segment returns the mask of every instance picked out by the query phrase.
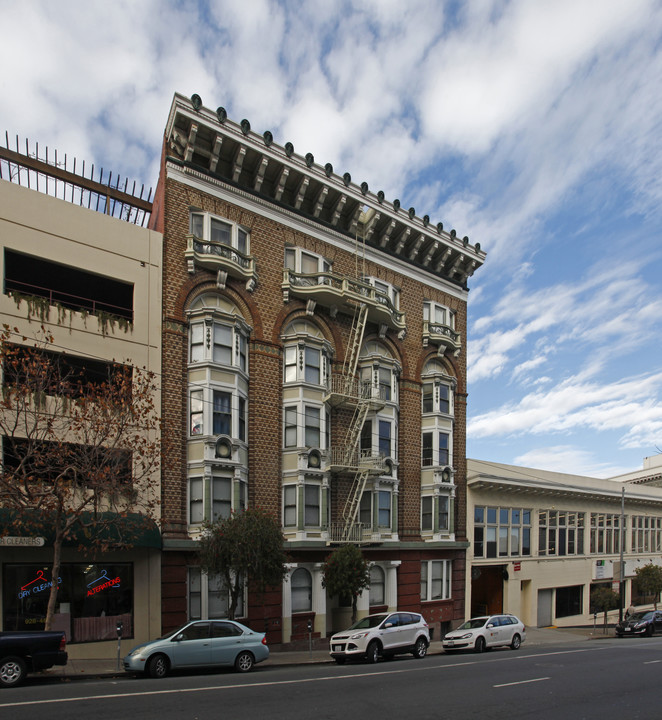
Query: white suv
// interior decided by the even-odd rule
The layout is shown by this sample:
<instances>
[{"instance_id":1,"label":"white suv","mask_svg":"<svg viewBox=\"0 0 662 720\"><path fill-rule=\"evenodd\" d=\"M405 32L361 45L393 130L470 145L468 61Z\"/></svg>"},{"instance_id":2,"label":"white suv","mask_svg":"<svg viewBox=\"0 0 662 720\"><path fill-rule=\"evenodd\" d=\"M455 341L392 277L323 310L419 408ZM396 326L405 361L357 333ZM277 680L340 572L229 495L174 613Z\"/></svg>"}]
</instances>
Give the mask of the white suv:
<instances>
[{"instance_id":1,"label":"white suv","mask_svg":"<svg viewBox=\"0 0 662 720\"><path fill-rule=\"evenodd\" d=\"M422 658L426 655L430 640L428 625L419 613L398 611L389 613L382 613L366 616L344 631L334 634L330 640L330 656L339 664L343 664L347 658L364 658L371 663L375 663L381 657L390 657L397 654L412 653L415 658Z\"/></svg>"}]
</instances>

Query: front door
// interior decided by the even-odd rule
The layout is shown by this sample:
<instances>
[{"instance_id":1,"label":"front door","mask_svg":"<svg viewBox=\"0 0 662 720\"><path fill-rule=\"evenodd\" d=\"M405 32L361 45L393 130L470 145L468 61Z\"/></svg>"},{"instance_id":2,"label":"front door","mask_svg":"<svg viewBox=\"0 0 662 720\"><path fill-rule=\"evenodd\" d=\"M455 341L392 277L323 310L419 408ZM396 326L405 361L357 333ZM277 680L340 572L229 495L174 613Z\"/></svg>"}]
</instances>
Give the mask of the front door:
<instances>
[{"instance_id":1,"label":"front door","mask_svg":"<svg viewBox=\"0 0 662 720\"><path fill-rule=\"evenodd\" d=\"M538 592L537 627L547 627L552 625L552 601L553 589L540 589Z\"/></svg>"}]
</instances>

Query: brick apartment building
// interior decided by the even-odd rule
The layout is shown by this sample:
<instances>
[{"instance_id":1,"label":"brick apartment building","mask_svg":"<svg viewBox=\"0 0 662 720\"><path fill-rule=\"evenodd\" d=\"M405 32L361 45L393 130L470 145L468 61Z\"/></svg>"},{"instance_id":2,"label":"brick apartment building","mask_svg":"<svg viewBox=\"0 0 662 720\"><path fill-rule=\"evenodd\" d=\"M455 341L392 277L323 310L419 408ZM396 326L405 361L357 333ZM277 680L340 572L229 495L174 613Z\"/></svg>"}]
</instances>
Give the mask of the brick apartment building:
<instances>
[{"instance_id":1,"label":"brick apartment building","mask_svg":"<svg viewBox=\"0 0 662 720\"><path fill-rule=\"evenodd\" d=\"M239 613L253 628L267 629L269 643L288 643L306 637L309 620L316 637L324 637L346 623L349 610L325 594L320 565L333 548L349 541L360 545L371 566L371 589L359 599L360 614L387 608L420 610L434 628L463 617L466 555L466 330L467 280L486 258L478 246L394 201L286 144L278 146L270 132L253 132L248 121L232 122L223 108L205 109L199 97L174 96L165 131L161 169L150 226L164 234L163 281L163 323L162 622L164 631L188 619L223 616L228 603L224 589L197 568L195 550L202 522L250 506L261 506L281 519L291 561L286 582L265 597L246 592Z\"/></svg>"}]
</instances>

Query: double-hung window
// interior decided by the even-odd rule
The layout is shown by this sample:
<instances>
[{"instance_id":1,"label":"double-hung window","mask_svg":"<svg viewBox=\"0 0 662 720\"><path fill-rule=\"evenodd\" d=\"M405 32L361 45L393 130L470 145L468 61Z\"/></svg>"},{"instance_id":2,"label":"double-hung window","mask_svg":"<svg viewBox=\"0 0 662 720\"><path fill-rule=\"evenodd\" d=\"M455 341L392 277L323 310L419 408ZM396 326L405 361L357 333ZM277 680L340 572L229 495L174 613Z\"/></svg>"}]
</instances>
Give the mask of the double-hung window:
<instances>
[{"instance_id":1,"label":"double-hung window","mask_svg":"<svg viewBox=\"0 0 662 720\"><path fill-rule=\"evenodd\" d=\"M421 562L421 601L443 600L451 598L451 579L452 561L448 560L431 560Z\"/></svg>"},{"instance_id":2,"label":"double-hung window","mask_svg":"<svg viewBox=\"0 0 662 720\"><path fill-rule=\"evenodd\" d=\"M424 432L422 435L422 467L441 466L450 464L450 434L446 432L438 431L432 432Z\"/></svg>"},{"instance_id":3,"label":"double-hung window","mask_svg":"<svg viewBox=\"0 0 662 720\"><path fill-rule=\"evenodd\" d=\"M320 498L321 486L312 484L304 484L304 523L307 527L311 526L316 527L320 525Z\"/></svg>"},{"instance_id":4,"label":"double-hung window","mask_svg":"<svg viewBox=\"0 0 662 720\"><path fill-rule=\"evenodd\" d=\"M197 239L233 248L246 256L249 252L249 232L241 226L207 213L193 211L190 215L190 231Z\"/></svg>"},{"instance_id":5,"label":"double-hung window","mask_svg":"<svg viewBox=\"0 0 662 720\"><path fill-rule=\"evenodd\" d=\"M421 508L421 529L425 531L431 531L435 530L439 532L445 533L449 531L449 495L439 495L437 496L426 496L422 497ZM433 526L435 502L435 497L437 509L436 526Z\"/></svg>"},{"instance_id":6,"label":"double-hung window","mask_svg":"<svg viewBox=\"0 0 662 720\"><path fill-rule=\"evenodd\" d=\"M232 436L232 394L228 392L213 390L213 433L216 435L223 434Z\"/></svg>"},{"instance_id":7,"label":"double-hung window","mask_svg":"<svg viewBox=\"0 0 662 720\"><path fill-rule=\"evenodd\" d=\"M383 491L381 490L377 493L378 497L378 523L380 528L391 528L391 500L392 496L390 491Z\"/></svg>"},{"instance_id":8,"label":"double-hung window","mask_svg":"<svg viewBox=\"0 0 662 720\"><path fill-rule=\"evenodd\" d=\"M319 407L311 406L305 406L305 445L308 447L320 447L321 432L321 412Z\"/></svg>"}]
</instances>

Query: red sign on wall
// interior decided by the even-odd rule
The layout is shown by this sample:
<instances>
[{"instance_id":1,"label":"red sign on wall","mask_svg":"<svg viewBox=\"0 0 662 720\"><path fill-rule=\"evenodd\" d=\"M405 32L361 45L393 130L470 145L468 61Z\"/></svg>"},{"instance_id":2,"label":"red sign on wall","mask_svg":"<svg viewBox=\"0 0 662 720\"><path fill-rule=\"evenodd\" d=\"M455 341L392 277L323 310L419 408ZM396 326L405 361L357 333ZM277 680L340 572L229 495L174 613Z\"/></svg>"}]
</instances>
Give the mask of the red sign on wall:
<instances>
[{"instance_id":1,"label":"red sign on wall","mask_svg":"<svg viewBox=\"0 0 662 720\"><path fill-rule=\"evenodd\" d=\"M521 569L521 562L514 562L513 565L513 570L516 571L520 571Z\"/></svg>"}]
</instances>

